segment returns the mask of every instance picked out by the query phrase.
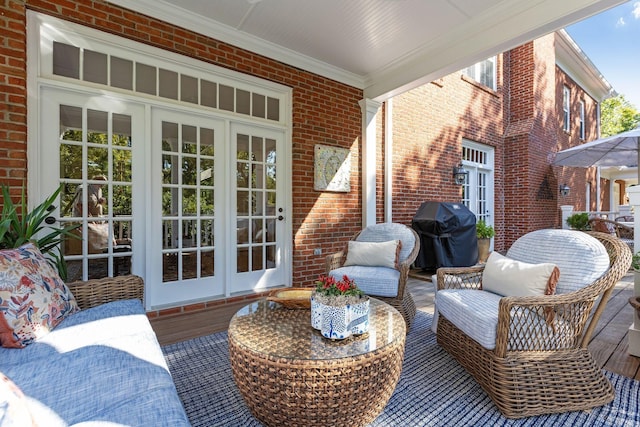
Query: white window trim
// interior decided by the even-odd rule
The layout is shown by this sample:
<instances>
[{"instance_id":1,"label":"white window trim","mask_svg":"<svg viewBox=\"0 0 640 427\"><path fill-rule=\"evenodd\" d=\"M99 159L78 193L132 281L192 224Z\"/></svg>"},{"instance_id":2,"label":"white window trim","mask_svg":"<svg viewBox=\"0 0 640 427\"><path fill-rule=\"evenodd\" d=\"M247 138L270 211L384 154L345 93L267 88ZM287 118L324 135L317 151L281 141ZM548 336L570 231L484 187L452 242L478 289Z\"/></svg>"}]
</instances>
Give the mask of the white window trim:
<instances>
[{"instance_id":1,"label":"white window trim","mask_svg":"<svg viewBox=\"0 0 640 427\"><path fill-rule=\"evenodd\" d=\"M483 144L467 139L462 139L462 146L471 149L484 152L486 163L479 163L466 160L462 160L463 167L466 167L486 171L488 174L487 178L488 180L486 189L487 191L486 200L489 204L488 209L488 224L494 225L495 213L495 148L491 146Z\"/></svg>"},{"instance_id":2,"label":"white window trim","mask_svg":"<svg viewBox=\"0 0 640 427\"><path fill-rule=\"evenodd\" d=\"M570 132L571 113L570 112L571 98L571 94L570 90L567 86L563 86L563 130L566 132Z\"/></svg>"},{"instance_id":3,"label":"white window trim","mask_svg":"<svg viewBox=\"0 0 640 427\"><path fill-rule=\"evenodd\" d=\"M579 102L579 121L580 139L584 140L585 138L586 133L585 124L585 103L582 99Z\"/></svg>"},{"instance_id":4,"label":"white window trim","mask_svg":"<svg viewBox=\"0 0 640 427\"><path fill-rule=\"evenodd\" d=\"M480 84L485 85L484 83L479 80L479 77L482 73L482 64L486 62L491 62L493 66L493 72L491 85L486 87L489 87L490 89L495 91L497 88L497 56L493 56L482 61L476 63L471 66L464 69L463 71L464 75ZM468 74L468 70L473 68L473 75Z\"/></svg>"}]
</instances>

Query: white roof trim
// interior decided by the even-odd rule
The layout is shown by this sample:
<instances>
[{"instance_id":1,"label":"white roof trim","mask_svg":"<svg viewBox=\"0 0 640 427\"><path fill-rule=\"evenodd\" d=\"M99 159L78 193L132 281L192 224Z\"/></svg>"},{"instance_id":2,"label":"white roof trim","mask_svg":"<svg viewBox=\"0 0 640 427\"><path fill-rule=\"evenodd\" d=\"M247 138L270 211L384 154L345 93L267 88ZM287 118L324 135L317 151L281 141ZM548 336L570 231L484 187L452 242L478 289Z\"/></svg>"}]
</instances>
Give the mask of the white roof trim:
<instances>
[{"instance_id":1,"label":"white roof trim","mask_svg":"<svg viewBox=\"0 0 640 427\"><path fill-rule=\"evenodd\" d=\"M556 41L555 45L557 65L579 85L592 97L598 102L600 102L616 93L611 85L588 57L564 29L556 32Z\"/></svg>"}]
</instances>

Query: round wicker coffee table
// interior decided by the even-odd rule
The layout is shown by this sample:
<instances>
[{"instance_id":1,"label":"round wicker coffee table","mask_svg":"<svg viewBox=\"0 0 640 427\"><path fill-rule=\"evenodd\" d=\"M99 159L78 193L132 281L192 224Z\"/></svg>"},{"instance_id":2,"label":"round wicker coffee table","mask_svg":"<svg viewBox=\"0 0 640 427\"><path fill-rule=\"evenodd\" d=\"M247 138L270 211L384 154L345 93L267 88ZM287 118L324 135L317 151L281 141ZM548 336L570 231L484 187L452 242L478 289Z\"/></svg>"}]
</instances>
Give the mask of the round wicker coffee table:
<instances>
[{"instance_id":1,"label":"round wicker coffee table","mask_svg":"<svg viewBox=\"0 0 640 427\"><path fill-rule=\"evenodd\" d=\"M368 333L341 341L330 341L310 326L310 310L297 310L287 309L274 302L260 300L239 310L231 320L228 331L230 360L234 379L246 403L254 416L268 426L284 425L291 426L363 426L374 420L383 410L395 388L401 372L405 345L405 322L397 310L385 303L372 298L370 302L370 327Z\"/></svg>"}]
</instances>

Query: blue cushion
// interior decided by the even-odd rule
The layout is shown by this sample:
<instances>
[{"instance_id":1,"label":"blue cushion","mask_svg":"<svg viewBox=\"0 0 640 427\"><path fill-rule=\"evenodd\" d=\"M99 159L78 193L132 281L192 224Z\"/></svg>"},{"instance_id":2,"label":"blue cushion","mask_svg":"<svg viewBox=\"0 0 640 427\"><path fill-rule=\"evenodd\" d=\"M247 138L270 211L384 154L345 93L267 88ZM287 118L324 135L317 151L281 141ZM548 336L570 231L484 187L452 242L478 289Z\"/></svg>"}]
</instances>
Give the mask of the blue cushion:
<instances>
[{"instance_id":1,"label":"blue cushion","mask_svg":"<svg viewBox=\"0 0 640 427\"><path fill-rule=\"evenodd\" d=\"M39 425L59 425L61 420L67 424L101 421L130 426L189 426L188 421L157 340L140 302L135 300L105 304L70 316L49 334L24 349L1 349L0 354L0 369L18 385L30 402L30 409Z\"/></svg>"},{"instance_id":2,"label":"blue cushion","mask_svg":"<svg viewBox=\"0 0 640 427\"><path fill-rule=\"evenodd\" d=\"M334 270L330 271L329 275L339 280L345 275L354 280L356 284L365 294L373 296L390 297L396 297L398 293L398 285L400 274L399 270L385 267L357 266L347 266L338 268Z\"/></svg>"}]
</instances>

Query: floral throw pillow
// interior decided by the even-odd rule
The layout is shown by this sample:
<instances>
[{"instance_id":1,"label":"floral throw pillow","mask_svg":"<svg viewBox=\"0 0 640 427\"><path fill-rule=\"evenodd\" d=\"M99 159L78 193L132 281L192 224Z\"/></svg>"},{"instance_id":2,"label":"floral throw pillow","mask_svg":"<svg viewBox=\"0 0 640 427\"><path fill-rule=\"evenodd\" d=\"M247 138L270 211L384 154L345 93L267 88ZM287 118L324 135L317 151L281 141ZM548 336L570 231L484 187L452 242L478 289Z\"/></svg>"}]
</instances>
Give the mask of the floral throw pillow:
<instances>
[{"instance_id":1,"label":"floral throw pillow","mask_svg":"<svg viewBox=\"0 0 640 427\"><path fill-rule=\"evenodd\" d=\"M58 274L34 244L28 243L16 249L0 250L0 346L12 348L21 348L31 343L37 338L45 335L61 322L67 316L80 310L73 296Z\"/></svg>"}]
</instances>

